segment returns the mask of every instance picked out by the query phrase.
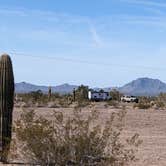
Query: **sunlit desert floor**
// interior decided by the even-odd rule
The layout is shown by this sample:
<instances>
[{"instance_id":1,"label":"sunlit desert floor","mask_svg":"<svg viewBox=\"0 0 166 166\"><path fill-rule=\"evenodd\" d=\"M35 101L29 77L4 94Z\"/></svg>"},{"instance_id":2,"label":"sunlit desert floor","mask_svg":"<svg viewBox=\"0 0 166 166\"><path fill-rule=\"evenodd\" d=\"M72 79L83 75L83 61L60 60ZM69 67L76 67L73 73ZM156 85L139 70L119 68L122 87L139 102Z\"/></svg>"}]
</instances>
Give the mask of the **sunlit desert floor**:
<instances>
[{"instance_id":1,"label":"sunlit desert floor","mask_svg":"<svg viewBox=\"0 0 166 166\"><path fill-rule=\"evenodd\" d=\"M127 113L125 119L125 123L123 133L124 139L137 133L140 135L140 140L141 138L144 142L140 145L139 150L137 154L137 158L140 160L133 164L135 165L133 166L166 166L166 110L146 109L148 110L134 109L133 108L132 104L126 104L126 109ZM83 111L85 114L92 110L99 110L100 112L100 121L101 125L107 119L109 114L114 111L117 112L121 110L121 108L114 108L110 106L106 107L105 108L105 103L94 103L93 106L84 108ZM51 119L52 117L52 112L51 110L63 111L65 115L70 115L71 111L72 113L73 108L35 108L37 114L39 114L43 116ZM14 114L14 120L16 120L19 116L22 111L23 110L19 108L15 108L14 111L13 116Z\"/></svg>"}]
</instances>

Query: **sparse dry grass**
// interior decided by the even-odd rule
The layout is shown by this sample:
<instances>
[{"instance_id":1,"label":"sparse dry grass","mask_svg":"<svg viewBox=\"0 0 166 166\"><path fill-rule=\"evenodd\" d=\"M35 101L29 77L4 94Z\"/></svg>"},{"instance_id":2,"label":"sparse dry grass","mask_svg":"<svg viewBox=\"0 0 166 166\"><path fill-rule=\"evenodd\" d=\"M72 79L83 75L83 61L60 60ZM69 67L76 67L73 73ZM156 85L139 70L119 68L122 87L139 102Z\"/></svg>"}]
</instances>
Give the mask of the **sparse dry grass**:
<instances>
[{"instance_id":1,"label":"sparse dry grass","mask_svg":"<svg viewBox=\"0 0 166 166\"><path fill-rule=\"evenodd\" d=\"M85 114L83 110L77 106L67 117L62 111L51 111L52 115L52 119L50 119L38 114L31 110L27 110L21 113L20 118L15 122L16 142L19 142L21 145L21 152L25 158L29 161L33 163L38 163L43 166L45 165L55 163L53 164L58 166L71 165L80 165L87 166L91 165L100 166L109 166L107 165L116 166L125 166L130 164L128 163L135 161L135 152L140 144L139 136L140 135L136 134L126 140L126 142L119 139L122 133L125 114L125 111L116 112L110 114L108 119L102 124L98 123L100 111L92 110Z\"/></svg>"},{"instance_id":2,"label":"sparse dry grass","mask_svg":"<svg viewBox=\"0 0 166 166\"><path fill-rule=\"evenodd\" d=\"M83 112L85 116L86 115L92 110L99 110L100 112L98 123L102 125L104 124L104 123L112 112L117 112L123 109L123 105L126 109L127 113L125 119L125 123L123 132L121 138L122 140L126 140L127 138L132 136L135 133L139 133L140 137L143 141L142 145L139 147L138 156L137 156L140 160L136 163L133 165L138 166L165 166L166 164L165 158L166 158L165 148L166 144L166 120L165 122L166 116L166 110L164 109L156 109L153 107L149 109L145 110L139 109L133 109L133 104L127 103L121 105L121 103L119 108L115 108L111 106L107 105L107 107L105 107L106 103L104 102L100 102L102 103L93 103L87 107L83 108ZM49 118L47 119L52 119L52 117L51 110L55 110L58 111L63 112L64 116L70 116L73 109L73 108L72 104L69 108L36 108L35 112L38 116L39 115ZM20 114L22 110L19 108L15 108L14 113L14 120L18 119Z\"/></svg>"}]
</instances>

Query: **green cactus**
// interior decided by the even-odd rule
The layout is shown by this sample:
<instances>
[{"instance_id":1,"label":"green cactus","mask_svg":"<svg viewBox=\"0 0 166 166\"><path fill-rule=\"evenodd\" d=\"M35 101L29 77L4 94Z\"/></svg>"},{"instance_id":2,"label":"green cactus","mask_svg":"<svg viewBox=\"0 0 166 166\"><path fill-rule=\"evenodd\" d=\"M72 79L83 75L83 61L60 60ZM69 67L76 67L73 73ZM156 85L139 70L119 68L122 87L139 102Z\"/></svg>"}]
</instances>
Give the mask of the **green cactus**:
<instances>
[{"instance_id":1,"label":"green cactus","mask_svg":"<svg viewBox=\"0 0 166 166\"><path fill-rule=\"evenodd\" d=\"M1 161L3 162L7 162L7 158L10 146L11 139L12 133L12 115L14 103L14 77L13 73L12 62L8 54L3 54L0 59L0 130L1 156Z\"/></svg>"},{"instance_id":2,"label":"green cactus","mask_svg":"<svg viewBox=\"0 0 166 166\"><path fill-rule=\"evenodd\" d=\"M49 86L48 91L48 98L51 99L52 91L51 86Z\"/></svg>"},{"instance_id":3,"label":"green cactus","mask_svg":"<svg viewBox=\"0 0 166 166\"><path fill-rule=\"evenodd\" d=\"M75 103L76 97L76 91L74 87L73 92L73 100Z\"/></svg>"}]
</instances>

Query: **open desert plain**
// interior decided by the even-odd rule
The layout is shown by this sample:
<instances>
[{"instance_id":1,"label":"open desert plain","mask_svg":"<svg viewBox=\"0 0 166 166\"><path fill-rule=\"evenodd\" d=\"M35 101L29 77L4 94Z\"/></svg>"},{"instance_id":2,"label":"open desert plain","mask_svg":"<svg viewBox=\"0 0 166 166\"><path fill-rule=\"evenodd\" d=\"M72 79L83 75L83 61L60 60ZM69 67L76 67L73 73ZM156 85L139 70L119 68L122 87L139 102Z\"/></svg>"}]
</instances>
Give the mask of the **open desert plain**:
<instances>
[{"instance_id":1,"label":"open desert plain","mask_svg":"<svg viewBox=\"0 0 166 166\"><path fill-rule=\"evenodd\" d=\"M125 111L126 113L124 119L124 123L122 134L121 136L122 142L136 133L138 133L140 137L138 138L142 140L142 144L138 148L138 152L135 154L138 160L130 164L133 166L165 166L166 164L166 122L166 109L158 109L154 108L144 109L133 108L133 104L127 103L119 103L119 105L115 107L109 105L105 102L94 102L89 105L82 108L82 112L83 116L87 115L91 112L95 110L99 111L99 119L98 123L102 126L111 114L112 112L116 112ZM71 106L67 108L50 108L46 107L22 108L15 108L13 113L14 117L14 121L18 119L21 113L27 109L34 109L36 114L52 120L52 114L55 110L63 113L66 118L71 115L73 110L73 106Z\"/></svg>"}]
</instances>

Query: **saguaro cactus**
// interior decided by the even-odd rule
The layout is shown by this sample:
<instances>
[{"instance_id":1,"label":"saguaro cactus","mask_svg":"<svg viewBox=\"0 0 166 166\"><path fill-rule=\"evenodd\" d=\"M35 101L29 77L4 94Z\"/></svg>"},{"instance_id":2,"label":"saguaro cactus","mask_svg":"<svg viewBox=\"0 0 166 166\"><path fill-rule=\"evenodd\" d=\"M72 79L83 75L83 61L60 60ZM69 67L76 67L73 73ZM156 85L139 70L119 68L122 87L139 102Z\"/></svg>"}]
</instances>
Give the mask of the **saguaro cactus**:
<instances>
[{"instance_id":1,"label":"saguaro cactus","mask_svg":"<svg viewBox=\"0 0 166 166\"><path fill-rule=\"evenodd\" d=\"M48 91L48 98L51 99L52 91L51 86L49 86Z\"/></svg>"},{"instance_id":2,"label":"saguaro cactus","mask_svg":"<svg viewBox=\"0 0 166 166\"><path fill-rule=\"evenodd\" d=\"M7 157L9 150L11 140L12 132L12 116L14 101L14 78L12 64L10 57L6 54L3 54L0 59L0 135L1 153L1 161L3 162L7 162Z\"/></svg>"},{"instance_id":3,"label":"saguaro cactus","mask_svg":"<svg viewBox=\"0 0 166 166\"><path fill-rule=\"evenodd\" d=\"M73 100L75 103L76 97L76 91L74 87L73 92Z\"/></svg>"}]
</instances>

